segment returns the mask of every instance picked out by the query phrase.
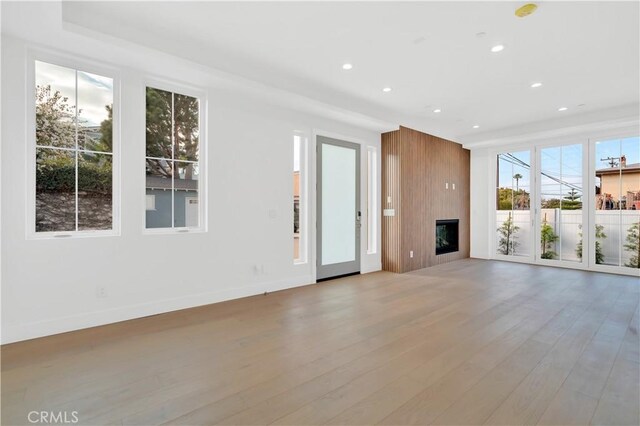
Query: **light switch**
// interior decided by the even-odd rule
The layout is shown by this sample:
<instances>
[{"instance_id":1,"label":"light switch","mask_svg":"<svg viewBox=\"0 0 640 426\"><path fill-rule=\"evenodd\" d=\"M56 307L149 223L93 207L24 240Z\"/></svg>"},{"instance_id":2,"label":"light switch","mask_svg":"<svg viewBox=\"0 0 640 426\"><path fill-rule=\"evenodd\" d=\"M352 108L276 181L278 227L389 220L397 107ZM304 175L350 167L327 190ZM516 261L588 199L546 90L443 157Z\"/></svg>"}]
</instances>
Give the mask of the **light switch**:
<instances>
[{"instance_id":1,"label":"light switch","mask_svg":"<svg viewBox=\"0 0 640 426\"><path fill-rule=\"evenodd\" d=\"M449 189L449 184L447 181L445 184L445 189Z\"/></svg>"},{"instance_id":2,"label":"light switch","mask_svg":"<svg viewBox=\"0 0 640 426\"><path fill-rule=\"evenodd\" d=\"M455 190L456 189L455 184L456 183L452 183L452 189Z\"/></svg>"},{"instance_id":3,"label":"light switch","mask_svg":"<svg viewBox=\"0 0 640 426\"><path fill-rule=\"evenodd\" d=\"M387 196L387 203L391 203L392 201L391 196Z\"/></svg>"},{"instance_id":4,"label":"light switch","mask_svg":"<svg viewBox=\"0 0 640 426\"><path fill-rule=\"evenodd\" d=\"M395 209L384 209L383 212L383 216L388 217L395 216Z\"/></svg>"}]
</instances>

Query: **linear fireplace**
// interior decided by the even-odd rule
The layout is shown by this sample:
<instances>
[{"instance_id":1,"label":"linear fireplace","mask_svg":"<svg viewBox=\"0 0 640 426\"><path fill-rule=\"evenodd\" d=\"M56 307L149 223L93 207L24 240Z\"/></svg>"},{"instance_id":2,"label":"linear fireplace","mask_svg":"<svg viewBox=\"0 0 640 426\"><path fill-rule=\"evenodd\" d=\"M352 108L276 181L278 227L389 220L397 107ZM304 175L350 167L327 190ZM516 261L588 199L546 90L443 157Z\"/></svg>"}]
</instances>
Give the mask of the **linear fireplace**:
<instances>
[{"instance_id":1,"label":"linear fireplace","mask_svg":"<svg viewBox=\"0 0 640 426\"><path fill-rule=\"evenodd\" d=\"M435 235L436 241L435 248L436 255L437 255L459 251L459 244L458 242L459 238L458 231L459 219L449 219L447 220L436 220L436 230Z\"/></svg>"}]
</instances>

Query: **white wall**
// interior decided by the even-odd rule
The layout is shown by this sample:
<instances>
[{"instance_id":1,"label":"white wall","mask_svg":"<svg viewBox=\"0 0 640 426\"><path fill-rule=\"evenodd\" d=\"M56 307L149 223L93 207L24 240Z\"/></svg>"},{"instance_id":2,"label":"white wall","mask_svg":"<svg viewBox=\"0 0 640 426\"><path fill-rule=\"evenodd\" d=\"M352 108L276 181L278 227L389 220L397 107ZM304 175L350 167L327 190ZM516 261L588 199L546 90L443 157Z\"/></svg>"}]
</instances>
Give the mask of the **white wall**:
<instances>
[{"instance_id":1,"label":"white wall","mask_svg":"<svg viewBox=\"0 0 640 426\"><path fill-rule=\"evenodd\" d=\"M3 3L2 68L2 244L2 343L11 342L302 285L314 282L314 236L308 239L310 261L303 265L293 265L292 226L292 132L301 131L309 137L309 187L310 213L315 207L314 133L341 137L362 144L362 188L366 188L366 146L380 147L380 129L366 119L331 108L216 72L186 61L115 40L102 40L62 29L59 5ZM26 158L26 72L28 50L34 45L70 56L103 62L120 70L121 86L121 235L117 237L37 240L27 240L25 170L30 158ZM202 88L208 96L208 197L208 232L199 234L144 235L144 148L144 79L150 75ZM362 272L381 269L380 251L367 255L365 233L362 234ZM97 298L96 287L106 286L107 298ZM361 206L366 206L366 193L363 189ZM268 216L269 209L277 212L275 219ZM255 265L261 266L264 272L257 275Z\"/></svg>"},{"instance_id":2,"label":"white wall","mask_svg":"<svg viewBox=\"0 0 640 426\"><path fill-rule=\"evenodd\" d=\"M490 205L487 204L490 197L489 190L494 179L491 179L492 173L495 174L492 170L492 162L489 154L489 150L480 148L470 150L470 205L471 209L470 228L470 256L473 258L488 259L492 257L490 250L490 239L494 234L490 232L489 226L490 220Z\"/></svg>"}]
</instances>

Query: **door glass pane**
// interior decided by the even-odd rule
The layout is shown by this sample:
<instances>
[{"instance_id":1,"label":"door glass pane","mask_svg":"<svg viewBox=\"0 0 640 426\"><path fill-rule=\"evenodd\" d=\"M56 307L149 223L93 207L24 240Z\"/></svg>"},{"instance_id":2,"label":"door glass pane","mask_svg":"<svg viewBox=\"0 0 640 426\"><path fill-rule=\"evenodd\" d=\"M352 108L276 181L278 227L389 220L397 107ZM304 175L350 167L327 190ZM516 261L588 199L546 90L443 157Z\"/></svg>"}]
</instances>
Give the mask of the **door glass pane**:
<instances>
[{"instance_id":1,"label":"door glass pane","mask_svg":"<svg viewBox=\"0 0 640 426\"><path fill-rule=\"evenodd\" d=\"M530 182L530 151L516 152L498 154L498 166L497 177L498 187L496 191L496 240L497 253L504 255L529 256L531 252Z\"/></svg>"},{"instance_id":2,"label":"door glass pane","mask_svg":"<svg viewBox=\"0 0 640 426\"><path fill-rule=\"evenodd\" d=\"M582 253L581 239L582 215L582 144L575 144L558 147L543 148L541 152L540 183L541 207L540 228L540 258L549 260L581 261Z\"/></svg>"},{"instance_id":3,"label":"door glass pane","mask_svg":"<svg viewBox=\"0 0 640 426\"><path fill-rule=\"evenodd\" d=\"M322 241L322 265L326 265L347 262L356 260L356 214L355 210L356 202L356 150L327 144L322 144Z\"/></svg>"},{"instance_id":4,"label":"door glass pane","mask_svg":"<svg viewBox=\"0 0 640 426\"><path fill-rule=\"evenodd\" d=\"M618 140L596 141L596 232L598 236L596 244L596 263L633 268L640 268L640 138L634 137Z\"/></svg>"}]
</instances>

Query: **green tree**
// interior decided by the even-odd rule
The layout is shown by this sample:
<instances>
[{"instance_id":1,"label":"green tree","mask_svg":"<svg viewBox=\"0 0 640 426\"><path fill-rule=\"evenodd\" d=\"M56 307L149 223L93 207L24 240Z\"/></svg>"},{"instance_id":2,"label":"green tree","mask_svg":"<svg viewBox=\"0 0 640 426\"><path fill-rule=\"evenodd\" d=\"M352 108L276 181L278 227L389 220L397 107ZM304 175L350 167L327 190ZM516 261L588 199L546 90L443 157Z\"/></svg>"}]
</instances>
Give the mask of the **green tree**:
<instances>
[{"instance_id":1,"label":"green tree","mask_svg":"<svg viewBox=\"0 0 640 426\"><path fill-rule=\"evenodd\" d=\"M36 87L36 139L38 145L55 147L76 148L76 130L80 147L86 139L86 129L82 126L77 126L76 108L70 105L67 97L62 96L59 91L53 92L50 85ZM71 192L76 190L76 167L75 156L64 150L46 149L37 149L36 185L39 190L50 192ZM103 156L87 154L83 156L78 166L78 186L84 191L104 192L108 194L111 190L112 169L110 161L106 161ZM109 144L104 146L104 150L111 151L111 133L112 121L111 106L106 106L109 116L101 125L101 130L109 128ZM103 134L99 144L106 142Z\"/></svg>"},{"instance_id":2,"label":"green tree","mask_svg":"<svg viewBox=\"0 0 640 426\"><path fill-rule=\"evenodd\" d=\"M573 201L565 199L561 200L556 198L549 199L543 200L542 204L542 208L552 209L571 210L580 210L582 207L582 202L578 200Z\"/></svg>"},{"instance_id":3,"label":"green tree","mask_svg":"<svg viewBox=\"0 0 640 426\"><path fill-rule=\"evenodd\" d=\"M595 237L596 235L595 248L596 264L600 264L604 263L604 256L601 242L598 241L606 238L604 231L604 226L597 223ZM582 259L583 253L583 242L582 225L579 225L579 235L580 239L576 247L576 253L579 258Z\"/></svg>"},{"instance_id":4,"label":"green tree","mask_svg":"<svg viewBox=\"0 0 640 426\"><path fill-rule=\"evenodd\" d=\"M524 210L528 209L530 205L530 194L523 190L514 191L513 189L509 188L498 188L497 210L511 210L515 209Z\"/></svg>"},{"instance_id":5,"label":"green tree","mask_svg":"<svg viewBox=\"0 0 640 426\"><path fill-rule=\"evenodd\" d=\"M518 244L515 235L520 228L514 224L511 211L509 212L507 220L503 222L503 223L497 230L500 236L498 244L498 253L507 255L515 254L515 250Z\"/></svg>"},{"instance_id":6,"label":"green tree","mask_svg":"<svg viewBox=\"0 0 640 426\"><path fill-rule=\"evenodd\" d=\"M174 167L180 167L184 169L185 179L191 179L194 171L193 162L198 161L199 123L199 107L197 98L177 94L153 88L147 88L146 93L146 156L171 160L186 161L175 165L170 161L147 159L147 173L160 176L169 177L173 176Z\"/></svg>"},{"instance_id":7,"label":"green tree","mask_svg":"<svg viewBox=\"0 0 640 426\"><path fill-rule=\"evenodd\" d=\"M560 238L555 233L552 226L548 224L547 219L545 214L542 225L541 230L541 247L542 251L541 258L546 259L552 259L556 258L557 254L555 251L551 250L552 245Z\"/></svg>"},{"instance_id":8,"label":"green tree","mask_svg":"<svg viewBox=\"0 0 640 426\"><path fill-rule=\"evenodd\" d=\"M581 196L575 188L571 188L571 190L570 190L564 200L575 201L582 197Z\"/></svg>"},{"instance_id":9,"label":"green tree","mask_svg":"<svg viewBox=\"0 0 640 426\"><path fill-rule=\"evenodd\" d=\"M98 141L93 149L97 151L108 152L113 152L113 105L104 105L108 115L107 119L103 120L100 125L100 140Z\"/></svg>"},{"instance_id":10,"label":"green tree","mask_svg":"<svg viewBox=\"0 0 640 426\"><path fill-rule=\"evenodd\" d=\"M629 262L625 263L625 266L633 268L640 268L640 222L635 222L629 229L626 238L626 242L627 242L624 246L625 250L631 252L631 257Z\"/></svg>"}]
</instances>

